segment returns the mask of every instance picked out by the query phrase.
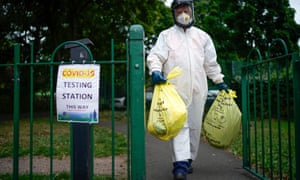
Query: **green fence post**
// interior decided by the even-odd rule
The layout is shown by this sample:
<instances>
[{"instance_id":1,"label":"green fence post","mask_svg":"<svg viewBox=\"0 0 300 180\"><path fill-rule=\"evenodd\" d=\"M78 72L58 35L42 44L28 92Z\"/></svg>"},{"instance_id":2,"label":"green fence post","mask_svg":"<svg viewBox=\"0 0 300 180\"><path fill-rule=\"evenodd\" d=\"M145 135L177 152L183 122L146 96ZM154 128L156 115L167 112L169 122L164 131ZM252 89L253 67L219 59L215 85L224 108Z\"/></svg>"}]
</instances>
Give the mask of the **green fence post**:
<instances>
[{"instance_id":1,"label":"green fence post","mask_svg":"<svg viewBox=\"0 0 300 180\"><path fill-rule=\"evenodd\" d=\"M144 87L145 77L144 56L145 58L144 49L144 42L143 44L144 36L144 31L142 25L134 25L130 27L129 49L129 97L130 101L129 108L130 117L129 121L130 125L130 132L129 136L130 142L130 148L129 146L130 156L131 160L129 165L130 171L129 179L136 180L146 180L145 171L145 110L144 106L145 102Z\"/></svg>"},{"instance_id":2,"label":"green fence post","mask_svg":"<svg viewBox=\"0 0 300 180\"><path fill-rule=\"evenodd\" d=\"M294 93L294 116L295 134L295 152L296 164L296 179L299 179L300 177L300 154L298 153L300 150L300 135L299 137L300 129L300 113L299 111L300 107L299 102L300 104L300 62L299 53L294 53L292 58L294 63L293 77Z\"/></svg>"},{"instance_id":3,"label":"green fence post","mask_svg":"<svg viewBox=\"0 0 300 180\"><path fill-rule=\"evenodd\" d=\"M13 179L16 180L18 179L19 169L19 129L20 109L20 80L19 73L20 53L20 44L15 44L14 47L14 102L13 119L14 123L13 128L13 173Z\"/></svg>"}]
</instances>

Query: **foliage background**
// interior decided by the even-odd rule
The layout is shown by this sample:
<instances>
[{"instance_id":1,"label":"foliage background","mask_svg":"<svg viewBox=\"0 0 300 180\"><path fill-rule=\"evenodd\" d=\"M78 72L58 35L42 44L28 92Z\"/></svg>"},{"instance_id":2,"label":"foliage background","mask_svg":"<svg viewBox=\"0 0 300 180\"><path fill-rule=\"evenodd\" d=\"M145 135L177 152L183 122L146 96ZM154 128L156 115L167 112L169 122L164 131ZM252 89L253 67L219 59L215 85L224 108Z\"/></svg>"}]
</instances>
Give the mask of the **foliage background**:
<instances>
[{"instance_id":1,"label":"foliage background","mask_svg":"<svg viewBox=\"0 0 300 180\"><path fill-rule=\"evenodd\" d=\"M84 1L76 0L72 1L68 0L54 0L50 1L44 0L31 1L27 0L21 0L5 1L0 2L1 13L0 14L1 29L0 38L0 46L1 50L5 50L17 42L24 44L34 41L36 51L39 58L47 57L59 43L69 40L76 40L84 38L90 38L95 45L93 49L93 53L96 59L110 59L110 40L114 39L116 43L116 57L120 58L124 58L125 50L125 40L128 36L129 27L133 24L140 24L144 27L145 31L146 40L150 40L149 45L153 44L159 32L173 24L170 8L164 5L162 0L143 1L139 0L90 0ZM295 10L290 7L288 0L263 1L264 0L231 0L227 1L217 0L202 0L200 1L195 1L195 9L196 25L209 33L214 40L218 52L221 59L244 59L251 48L255 46L265 50L268 44L275 38L282 38L287 44L289 49L292 51L298 50L297 42L300 36L300 26L294 21ZM1 63L7 62L1 58Z\"/></svg>"},{"instance_id":2,"label":"foliage background","mask_svg":"<svg viewBox=\"0 0 300 180\"><path fill-rule=\"evenodd\" d=\"M146 54L152 47L159 33L163 30L173 25L173 21L170 8L164 5L164 0L88 0L84 1L76 0L38 0L34 1L24 0L2 0L0 4L0 64L13 63L13 43L22 43L22 62L29 61L29 41L34 43L35 61L49 61L49 57L56 46L65 41L89 38L94 44L91 49L96 60L111 60L111 40L114 39L114 59L126 59L126 39L128 35L130 26L134 24L141 24L145 31L145 42ZM229 0L225 1L219 0L194 0L196 25L210 34L215 44L218 56L229 82L233 72L240 65L231 62L245 62L249 51L254 47L260 48L261 52L265 52L273 38L282 38L286 43L290 52L299 50L297 43L300 36L300 25L294 21L295 10L290 7L288 0L275 0L271 1L259 0ZM12 94L12 66L0 67L0 102L11 102ZM48 87L48 73L45 67L35 68L36 92L46 95ZM126 66L116 66L116 82L117 96L124 96L126 92L124 75L126 71ZM21 73L22 79L23 94L27 94L29 88L26 81L29 76L25 69ZM110 74L109 68L103 67L103 77ZM147 75L147 88L152 85ZM108 78L105 86L110 87ZM64 59L63 54L59 58Z\"/></svg>"}]
</instances>

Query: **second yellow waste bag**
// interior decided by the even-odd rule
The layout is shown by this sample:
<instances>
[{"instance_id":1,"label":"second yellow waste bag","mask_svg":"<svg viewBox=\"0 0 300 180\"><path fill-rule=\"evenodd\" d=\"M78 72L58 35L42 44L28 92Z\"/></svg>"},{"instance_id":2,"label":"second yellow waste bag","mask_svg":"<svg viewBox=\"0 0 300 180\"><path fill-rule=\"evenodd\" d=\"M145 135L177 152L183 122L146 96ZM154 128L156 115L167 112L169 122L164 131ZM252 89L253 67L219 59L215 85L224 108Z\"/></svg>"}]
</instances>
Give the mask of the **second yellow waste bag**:
<instances>
[{"instance_id":1,"label":"second yellow waste bag","mask_svg":"<svg viewBox=\"0 0 300 180\"><path fill-rule=\"evenodd\" d=\"M175 88L171 83L167 81L167 83L155 85L152 101L150 109L148 122L147 127L148 131L154 136L162 140L169 140L178 134L184 125L187 119L187 112L185 104L175 89ZM167 79L175 78L183 72L180 68L176 67L168 74Z\"/></svg>"},{"instance_id":2,"label":"second yellow waste bag","mask_svg":"<svg viewBox=\"0 0 300 180\"><path fill-rule=\"evenodd\" d=\"M235 102L233 98L236 97L235 92L230 89L228 93L223 90L219 92L217 97L211 106L204 120L203 126L206 138L210 144L216 147L221 148L226 148L232 143L233 139L237 136L240 131L241 123L241 113L239 108Z\"/></svg>"}]
</instances>

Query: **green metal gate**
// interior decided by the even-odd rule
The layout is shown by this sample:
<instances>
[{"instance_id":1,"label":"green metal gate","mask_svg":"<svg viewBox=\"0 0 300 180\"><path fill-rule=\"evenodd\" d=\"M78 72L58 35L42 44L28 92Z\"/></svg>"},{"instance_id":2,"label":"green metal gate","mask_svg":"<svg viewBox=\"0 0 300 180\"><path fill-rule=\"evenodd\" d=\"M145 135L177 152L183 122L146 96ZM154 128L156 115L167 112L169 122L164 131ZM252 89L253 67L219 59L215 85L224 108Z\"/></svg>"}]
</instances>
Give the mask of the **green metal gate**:
<instances>
[{"instance_id":1,"label":"green metal gate","mask_svg":"<svg viewBox=\"0 0 300 180\"><path fill-rule=\"evenodd\" d=\"M126 179L130 179L141 180L146 179L145 166L145 105L144 84L145 80L144 57L144 31L142 26L138 25L132 25L130 29L129 39L126 43L128 47L126 56L128 60L114 60L113 41L112 42L112 49L111 60L95 60L89 48L83 44L75 41L65 42L56 47L52 55L51 61L45 62L36 62L33 50L33 44L31 44L30 51L30 62L22 62L20 55L20 44L14 45L14 63L10 64L0 64L0 67L9 67L13 68L13 88L14 92L13 123L13 179L19 179L20 174L19 169L20 139L20 104L22 103L20 99L22 88L20 85L20 79L22 80L20 73L20 69L28 68L30 73L29 82L30 89L29 118L30 127L28 132L30 137L29 144L30 148L29 157L30 155L29 168L29 179L33 179L34 175L33 168L34 164L33 159L34 155L33 150L33 140L38 137L33 137L33 128L35 119L34 108L34 88L36 81L34 74L34 69L39 66L45 66L49 75L50 96L49 101L49 125L50 129L49 136L49 179L55 179L55 175L53 171L53 157L54 153L53 146L53 130L56 117L54 117L55 112L54 108L55 102L54 85L55 81L55 71L60 64L70 64L73 62L63 62L55 59L55 55L58 50L65 45L74 43L84 48L87 52L91 60L83 63L91 63L110 66L111 72L111 121L111 129L112 133L111 142L112 149L111 160L111 168L112 170L110 179L116 179L115 172L115 107L114 109L115 87L114 83L115 75L115 66L121 64L125 64L127 74L123 75L127 82L126 93L127 103L126 110L128 147L127 148L128 160L127 167L127 175ZM90 124L91 132L91 155L93 159L94 146L93 131L95 125ZM92 158L89 166L91 174L90 179L94 178L94 163ZM73 165L70 165L71 175L73 170Z\"/></svg>"},{"instance_id":2,"label":"green metal gate","mask_svg":"<svg viewBox=\"0 0 300 180\"><path fill-rule=\"evenodd\" d=\"M242 111L243 115L242 119L243 141L243 167L261 179L299 179L300 173L300 117L300 109L299 105L300 101L300 63L299 52L289 54L284 41L280 39L275 39L271 44L268 51L268 58L263 60L259 50L255 48L250 51L248 58L247 65L242 68Z\"/></svg>"}]
</instances>

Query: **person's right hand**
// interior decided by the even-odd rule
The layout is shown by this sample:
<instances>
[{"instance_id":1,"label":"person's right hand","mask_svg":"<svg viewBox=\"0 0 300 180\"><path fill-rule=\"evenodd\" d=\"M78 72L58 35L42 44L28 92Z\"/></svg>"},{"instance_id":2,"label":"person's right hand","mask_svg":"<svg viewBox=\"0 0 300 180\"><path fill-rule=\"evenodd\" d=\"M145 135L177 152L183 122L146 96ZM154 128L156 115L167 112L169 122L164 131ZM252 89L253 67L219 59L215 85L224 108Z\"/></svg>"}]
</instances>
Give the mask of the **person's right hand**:
<instances>
[{"instance_id":1,"label":"person's right hand","mask_svg":"<svg viewBox=\"0 0 300 180\"><path fill-rule=\"evenodd\" d=\"M166 81L166 79L163 74L159 71L153 71L152 74L152 83L153 85L165 83Z\"/></svg>"}]
</instances>

